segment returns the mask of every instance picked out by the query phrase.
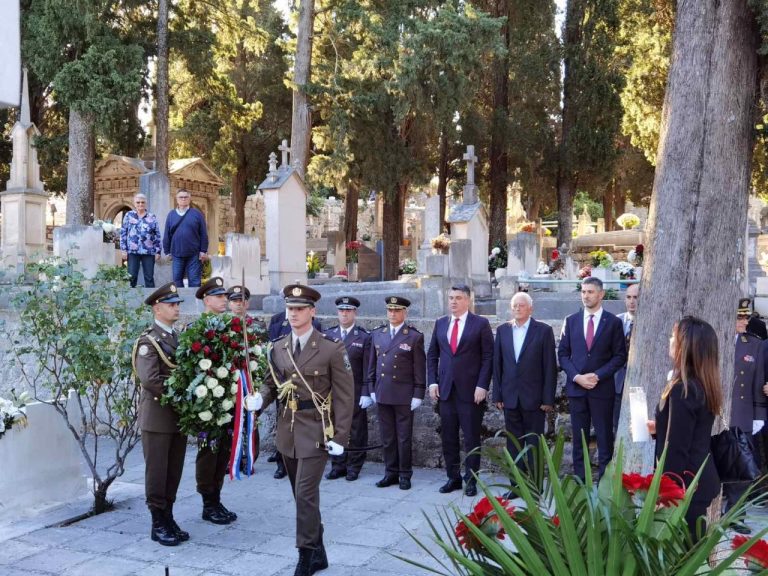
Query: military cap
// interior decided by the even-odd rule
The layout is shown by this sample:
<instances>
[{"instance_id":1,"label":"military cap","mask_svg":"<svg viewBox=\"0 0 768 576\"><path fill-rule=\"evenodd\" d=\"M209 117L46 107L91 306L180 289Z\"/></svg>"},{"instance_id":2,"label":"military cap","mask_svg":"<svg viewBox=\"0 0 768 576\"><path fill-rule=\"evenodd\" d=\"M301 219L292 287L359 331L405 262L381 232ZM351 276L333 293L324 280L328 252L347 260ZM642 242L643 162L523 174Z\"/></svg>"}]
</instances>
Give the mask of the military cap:
<instances>
[{"instance_id":1,"label":"military cap","mask_svg":"<svg viewBox=\"0 0 768 576\"><path fill-rule=\"evenodd\" d=\"M237 285L230 287L227 291L227 296L229 301L238 300L246 300L250 299L251 294L247 287Z\"/></svg>"},{"instance_id":2,"label":"military cap","mask_svg":"<svg viewBox=\"0 0 768 576\"><path fill-rule=\"evenodd\" d=\"M356 309L360 307L360 301L356 298L349 296L342 296L335 300L336 308L344 310L349 310Z\"/></svg>"},{"instance_id":3,"label":"military cap","mask_svg":"<svg viewBox=\"0 0 768 576\"><path fill-rule=\"evenodd\" d=\"M751 313L751 299L747 297L739 299L738 304L737 315L745 315L749 316Z\"/></svg>"},{"instance_id":4,"label":"military cap","mask_svg":"<svg viewBox=\"0 0 768 576\"><path fill-rule=\"evenodd\" d=\"M197 289L195 295L197 299L202 299L206 296L218 295L228 293L224 287L224 282L222 278L218 277L211 277Z\"/></svg>"},{"instance_id":5,"label":"military cap","mask_svg":"<svg viewBox=\"0 0 768 576\"><path fill-rule=\"evenodd\" d=\"M176 286L174 282L170 282L158 288L145 299L144 303L149 306L159 303L179 303L184 301L179 294Z\"/></svg>"},{"instance_id":6,"label":"military cap","mask_svg":"<svg viewBox=\"0 0 768 576\"><path fill-rule=\"evenodd\" d=\"M387 309L407 309L411 304L410 300L403 297L397 296L390 296L385 299Z\"/></svg>"},{"instance_id":7,"label":"military cap","mask_svg":"<svg viewBox=\"0 0 768 576\"><path fill-rule=\"evenodd\" d=\"M316 302L321 298L320 293L310 287L297 283L286 286L283 290L283 294L285 298L286 306L297 307L314 307Z\"/></svg>"}]
</instances>

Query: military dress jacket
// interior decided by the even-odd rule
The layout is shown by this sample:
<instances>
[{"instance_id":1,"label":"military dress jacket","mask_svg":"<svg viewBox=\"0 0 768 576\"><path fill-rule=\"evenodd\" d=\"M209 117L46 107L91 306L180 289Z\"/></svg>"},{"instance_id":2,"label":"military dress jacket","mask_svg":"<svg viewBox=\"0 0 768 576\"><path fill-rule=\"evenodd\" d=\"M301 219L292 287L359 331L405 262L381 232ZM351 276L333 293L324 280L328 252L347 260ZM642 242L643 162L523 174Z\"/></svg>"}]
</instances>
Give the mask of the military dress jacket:
<instances>
[{"instance_id":1,"label":"military dress jacket","mask_svg":"<svg viewBox=\"0 0 768 576\"><path fill-rule=\"evenodd\" d=\"M363 391L364 396L375 392L377 403L392 405L410 405L412 398L424 399L426 387L426 357L423 334L412 326L404 324L392 340L390 336L390 326L386 325L377 328L371 332L371 347L367 378Z\"/></svg>"},{"instance_id":2,"label":"military dress jacket","mask_svg":"<svg viewBox=\"0 0 768 576\"><path fill-rule=\"evenodd\" d=\"M361 395L368 368L368 363L370 359L370 347L371 339L370 332L356 325L347 333L346 338L342 341L345 347L352 368L355 385L355 401L358 402ZM341 327L337 325L324 332L331 338L341 340Z\"/></svg>"},{"instance_id":3,"label":"military dress jacket","mask_svg":"<svg viewBox=\"0 0 768 576\"><path fill-rule=\"evenodd\" d=\"M178 416L171 406L162 406L160 400L165 390L165 382L170 376L175 366L175 354L178 343L176 333L170 334L154 322L151 327L144 331L138 339L133 350L133 360L135 372L141 387L141 394L139 408L139 425L142 431L161 433L179 433L178 422Z\"/></svg>"},{"instance_id":4,"label":"military dress jacket","mask_svg":"<svg viewBox=\"0 0 768 576\"><path fill-rule=\"evenodd\" d=\"M762 341L754 335L747 333L737 335L735 348L734 381L731 402L730 426L737 426L747 433L751 433L753 420L766 420L767 412L766 406L768 400L761 389L765 383L762 350Z\"/></svg>"},{"instance_id":5,"label":"military dress jacket","mask_svg":"<svg viewBox=\"0 0 768 576\"><path fill-rule=\"evenodd\" d=\"M260 391L264 399L263 410L278 397L277 383L290 380L295 386L299 409L294 414L286 402L281 401L278 407L276 441L279 452L292 458L306 458L319 456L326 453L323 423L323 418L312 402L312 396L299 374L300 373L314 392L325 398L331 393L331 418L334 429L333 441L343 446L348 445L354 406L354 383L352 369L343 344L314 329L296 362L297 372L292 361L291 333L275 341L268 357L275 375L269 370Z\"/></svg>"}]
</instances>

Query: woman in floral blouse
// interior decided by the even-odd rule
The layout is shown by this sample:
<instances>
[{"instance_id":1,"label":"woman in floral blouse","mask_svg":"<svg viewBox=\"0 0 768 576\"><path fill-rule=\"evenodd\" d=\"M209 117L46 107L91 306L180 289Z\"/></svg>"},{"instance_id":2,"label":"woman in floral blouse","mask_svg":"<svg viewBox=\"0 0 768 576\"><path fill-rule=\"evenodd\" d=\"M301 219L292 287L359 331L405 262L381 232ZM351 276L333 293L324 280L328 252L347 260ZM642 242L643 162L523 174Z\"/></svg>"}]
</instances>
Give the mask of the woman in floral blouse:
<instances>
[{"instance_id":1,"label":"woman in floral blouse","mask_svg":"<svg viewBox=\"0 0 768 576\"><path fill-rule=\"evenodd\" d=\"M128 267L131 287L136 287L140 264L143 271L144 285L148 288L154 288L154 264L160 258L161 246L161 237L157 217L153 214L147 211L147 197L143 194L137 194L134 198L135 210L128 211L123 218L120 236L120 246L123 257L127 257Z\"/></svg>"}]
</instances>

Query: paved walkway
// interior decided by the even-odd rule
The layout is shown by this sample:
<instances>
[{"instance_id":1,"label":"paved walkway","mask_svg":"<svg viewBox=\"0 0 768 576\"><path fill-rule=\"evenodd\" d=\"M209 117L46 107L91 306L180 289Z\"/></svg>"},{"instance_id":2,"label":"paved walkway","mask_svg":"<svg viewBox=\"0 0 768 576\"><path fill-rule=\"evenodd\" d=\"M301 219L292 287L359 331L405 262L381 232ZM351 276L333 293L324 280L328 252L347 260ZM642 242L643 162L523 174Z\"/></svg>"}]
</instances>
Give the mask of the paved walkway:
<instances>
[{"instance_id":1,"label":"paved walkway","mask_svg":"<svg viewBox=\"0 0 768 576\"><path fill-rule=\"evenodd\" d=\"M296 562L294 505L288 479L276 480L271 477L275 466L259 458L256 475L241 481L225 481L222 501L240 517L230 526L217 526L201 520L201 501L194 484L194 448L189 446L179 498L174 511L178 523L191 534L191 540L176 547L162 547L149 539L150 517L143 500L143 464L140 445L131 455L126 474L109 491L116 504L115 510L63 527L46 527L86 511L91 500L83 500L10 522L0 516L0 575L5 576L69 575L92 576L163 576L165 566L169 567L171 576L268 575L292 575ZM412 491L402 491L396 486L380 490L373 485L383 474L383 465L369 462L356 482L322 480L321 503L330 568L319 573L325 576L369 575L388 576L426 573L396 558L392 554L410 557L429 565L436 565L407 534L406 528L427 543L431 533L421 510L433 513L436 506L456 502L466 510L471 501L457 492L443 496L436 491L445 479L443 470L415 470Z\"/></svg>"},{"instance_id":2,"label":"paved walkway","mask_svg":"<svg viewBox=\"0 0 768 576\"><path fill-rule=\"evenodd\" d=\"M217 526L201 520L201 501L194 488L194 447L189 447L175 515L180 525L191 533L191 540L176 547L163 547L149 540L150 518L143 499L143 464L140 445L130 456L125 475L109 491L116 504L113 511L63 527L49 527L89 510L90 498L11 520L0 513L0 576L60 575L65 576L164 576L166 566L171 576L292 576L296 561L294 505L288 479L273 480L274 465L258 459L256 476L240 481L224 481L223 502L240 517L229 526ZM436 491L445 479L443 470L416 469L411 491L401 491L395 486L380 490L373 485L383 474L383 465L368 462L357 482L323 480L321 487L321 503L330 567L321 576L370 576L417 575L428 574L398 559L395 555L411 558L429 566L438 566L408 535L408 530L437 552L422 510L434 516L435 507L455 503L467 512L472 502L458 492L443 496ZM768 510L752 508L747 522L756 530L768 525Z\"/></svg>"}]
</instances>

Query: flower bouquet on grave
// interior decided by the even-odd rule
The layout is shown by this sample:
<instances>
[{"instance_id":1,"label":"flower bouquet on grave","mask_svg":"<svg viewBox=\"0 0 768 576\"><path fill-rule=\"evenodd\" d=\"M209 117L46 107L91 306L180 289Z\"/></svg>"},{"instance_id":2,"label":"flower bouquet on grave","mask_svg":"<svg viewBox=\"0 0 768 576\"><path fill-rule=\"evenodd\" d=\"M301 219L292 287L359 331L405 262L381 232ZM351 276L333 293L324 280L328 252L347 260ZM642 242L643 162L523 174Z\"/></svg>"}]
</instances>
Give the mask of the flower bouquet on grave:
<instances>
[{"instance_id":1,"label":"flower bouquet on grave","mask_svg":"<svg viewBox=\"0 0 768 576\"><path fill-rule=\"evenodd\" d=\"M362 242L355 240L346 243L346 263L357 263L359 256L359 251L363 245Z\"/></svg>"},{"instance_id":2,"label":"flower bouquet on grave","mask_svg":"<svg viewBox=\"0 0 768 576\"><path fill-rule=\"evenodd\" d=\"M15 425L20 428L27 426L27 421L25 407L31 399L30 395L26 391L17 396L13 388L11 391L11 399L0 398L0 438L10 429Z\"/></svg>"},{"instance_id":3,"label":"flower bouquet on grave","mask_svg":"<svg viewBox=\"0 0 768 576\"><path fill-rule=\"evenodd\" d=\"M444 233L442 233L435 237L430 240L430 244L432 248L435 253L443 254L447 254L450 248L451 240L449 236Z\"/></svg>"},{"instance_id":4,"label":"flower bouquet on grave","mask_svg":"<svg viewBox=\"0 0 768 576\"><path fill-rule=\"evenodd\" d=\"M619 216L616 221L623 229L633 229L640 225L640 220L638 216L632 213L624 213Z\"/></svg>"},{"instance_id":5,"label":"flower bouquet on grave","mask_svg":"<svg viewBox=\"0 0 768 576\"><path fill-rule=\"evenodd\" d=\"M610 254L605 251L601 250L597 250L589 253L590 258L592 267L595 268L599 267L604 268L611 268L614 262L613 258Z\"/></svg>"},{"instance_id":6,"label":"flower bouquet on grave","mask_svg":"<svg viewBox=\"0 0 768 576\"><path fill-rule=\"evenodd\" d=\"M627 256L627 260L634 265L639 267L643 265L644 252L644 248L643 244L639 244L632 250L630 250Z\"/></svg>"},{"instance_id":7,"label":"flower bouquet on grave","mask_svg":"<svg viewBox=\"0 0 768 576\"><path fill-rule=\"evenodd\" d=\"M161 400L161 404L173 407L179 417L179 428L182 433L197 437L199 447L210 446L212 450L217 450L221 442L229 441L229 436L232 432L232 445L230 473L239 477L239 457L244 441L252 461L258 448L256 437L258 432L252 406L257 391L267 372L267 358L261 346L268 341L265 331L250 317L243 318L229 314L204 313L180 335L176 356L177 365L165 386L166 390ZM247 466L246 474L250 474L251 467Z\"/></svg>"},{"instance_id":8,"label":"flower bouquet on grave","mask_svg":"<svg viewBox=\"0 0 768 576\"><path fill-rule=\"evenodd\" d=\"M635 279L635 273L634 266L628 262L624 261L619 261L621 262L614 263L612 267L613 271L618 273L621 280L630 279Z\"/></svg>"},{"instance_id":9,"label":"flower bouquet on grave","mask_svg":"<svg viewBox=\"0 0 768 576\"><path fill-rule=\"evenodd\" d=\"M492 449L481 450L499 469L500 476L511 478L521 503L512 508L508 501L491 493L491 487L478 478L478 484L485 496L466 516L453 504L438 513L439 523L427 518L438 548L410 534L432 561L432 568L404 556L399 559L434 573L445 574L496 576L581 576L604 575L643 576L672 576L721 573L738 562L739 556L748 550L768 529L764 530L729 554L717 558L717 568L708 565L711 552L725 545L724 532L744 510L743 500L694 542L691 537L685 515L695 492L700 473L694 477L686 491L676 479L662 473L666 453L661 456L656 473L650 475L626 474L622 470L623 450L620 444L612 462L597 485L593 484L587 447L584 442L586 483L561 471L564 441L561 434L550 448L542 436L538 446L526 446L515 460L506 449L500 453ZM506 491L513 486L496 485Z\"/></svg>"}]
</instances>

